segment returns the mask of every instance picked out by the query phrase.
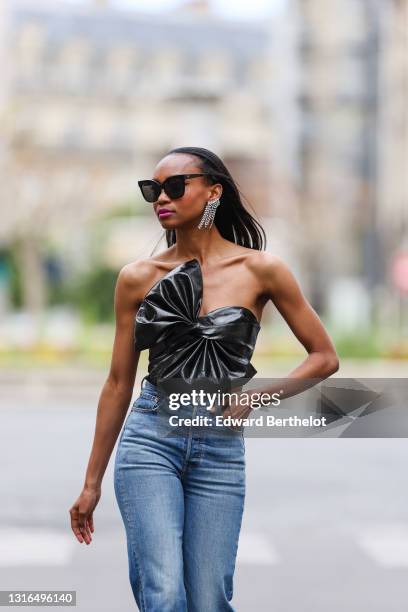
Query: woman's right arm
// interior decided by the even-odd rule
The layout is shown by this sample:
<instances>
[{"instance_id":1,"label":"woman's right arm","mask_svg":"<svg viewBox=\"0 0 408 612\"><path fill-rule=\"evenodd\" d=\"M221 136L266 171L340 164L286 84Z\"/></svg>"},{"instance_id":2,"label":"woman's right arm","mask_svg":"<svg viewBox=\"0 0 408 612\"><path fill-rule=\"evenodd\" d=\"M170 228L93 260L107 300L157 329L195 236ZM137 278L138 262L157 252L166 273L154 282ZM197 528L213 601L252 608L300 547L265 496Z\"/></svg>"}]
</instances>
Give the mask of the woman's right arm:
<instances>
[{"instance_id":1,"label":"woman's right arm","mask_svg":"<svg viewBox=\"0 0 408 612\"><path fill-rule=\"evenodd\" d=\"M122 426L131 400L140 353L134 350L133 339L134 318L140 303L140 276L137 272L137 262L124 266L120 271L116 283L114 301L116 326L110 370L101 392L98 404L94 437L87 468L82 492L69 511L71 516L71 527L80 544L84 541L88 544L92 541L91 534L94 530L93 512L101 496L101 485L103 476Z\"/></svg>"}]
</instances>

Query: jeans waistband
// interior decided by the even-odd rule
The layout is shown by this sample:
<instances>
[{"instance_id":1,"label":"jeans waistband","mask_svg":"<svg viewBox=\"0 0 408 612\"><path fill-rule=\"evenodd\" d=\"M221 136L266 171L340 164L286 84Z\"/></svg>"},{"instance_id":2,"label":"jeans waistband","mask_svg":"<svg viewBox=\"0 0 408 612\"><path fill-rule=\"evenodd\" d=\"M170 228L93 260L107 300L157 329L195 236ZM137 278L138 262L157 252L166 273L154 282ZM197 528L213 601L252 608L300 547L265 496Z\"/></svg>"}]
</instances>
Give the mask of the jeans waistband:
<instances>
[{"instance_id":1,"label":"jeans waistband","mask_svg":"<svg viewBox=\"0 0 408 612\"><path fill-rule=\"evenodd\" d=\"M155 384L149 380L148 375L146 375L141 382L141 389L148 391L155 394L155 395L163 397L167 397L169 392L181 393L179 392L186 393L191 392L190 385L186 384L185 388L180 388L170 391L168 389L167 393L161 386Z\"/></svg>"},{"instance_id":2,"label":"jeans waistband","mask_svg":"<svg viewBox=\"0 0 408 612\"><path fill-rule=\"evenodd\" d=\"M150 381L147 376L146 374L142 380L141 383L141 388L150 391L158 392L159 391L158 387L151 382Z\"/></svg>"},{"instance_id":3,"label":"jeans waistband","mask_svg":"<svg viewBox=\"0 0 408 612\"><path fill-rule=\"evenodd\" d=\"M165 392L156 385L151 382L146 375L141 382L141 389L148 391L159 397L167 397ZM199 406L198 411L212 418L214 415L208 412L205 406ZM242 433L244 429L243 426L235 427L235 431L231 430L231 428L227 427L231 432L237 434ZM189 406L181 406L178 411L181 413L185 411L190 414L191 409L191 405Z\"/></svg>"}]
</instances>

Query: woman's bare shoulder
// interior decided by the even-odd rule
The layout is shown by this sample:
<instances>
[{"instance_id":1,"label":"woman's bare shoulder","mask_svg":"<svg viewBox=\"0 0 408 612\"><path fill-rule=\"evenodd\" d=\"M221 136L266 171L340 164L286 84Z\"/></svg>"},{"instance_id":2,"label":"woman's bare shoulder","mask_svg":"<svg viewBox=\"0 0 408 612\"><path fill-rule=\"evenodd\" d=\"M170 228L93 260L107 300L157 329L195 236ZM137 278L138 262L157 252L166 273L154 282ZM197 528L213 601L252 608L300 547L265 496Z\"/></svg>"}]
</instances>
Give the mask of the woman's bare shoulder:
<instances>
[{"instance_id":1,"label":"woman's bare shoulder","mask_svg":"<svg viewBox=\"0 0 408 612\"><path fill-rule=\"evenodd\" d=\"M272 272L286 266L286 265L282 258L279 256L270 252L264 251L256 251L249 249L253 252L246 257L246 262L248 267L252 267L253 271L261 274L267 272Z\"/></svg>"},{"instance_id":2,"label":"woman's bare shoulder","mask_svg":"<svg viewBox=\"0 0 408 612\"><path fill-rule=\"evenodd\" d=\"M253 254L246 256L245 263L247 267L258 280L260 285L266 291L270 291L272 287L282 279L291 274L289 267L281 257L275 254L265 251L258 251Z\"/></svg>"},{"instance_id":3,"label":"woman's bare shoulder","mask_svg":"<svg viewBox=\"0 0 408 612\"><path fill-rule=\"evenodd\" d=\"M166 251L155 256L147 258L142 258L125 264L120 271L119 275L122 279L124 284L133 292L134 298L137 302L141 302L148 291L155 283L158 279L172 269L175 264L169 259Z\"/></svg>"}]
</instances>

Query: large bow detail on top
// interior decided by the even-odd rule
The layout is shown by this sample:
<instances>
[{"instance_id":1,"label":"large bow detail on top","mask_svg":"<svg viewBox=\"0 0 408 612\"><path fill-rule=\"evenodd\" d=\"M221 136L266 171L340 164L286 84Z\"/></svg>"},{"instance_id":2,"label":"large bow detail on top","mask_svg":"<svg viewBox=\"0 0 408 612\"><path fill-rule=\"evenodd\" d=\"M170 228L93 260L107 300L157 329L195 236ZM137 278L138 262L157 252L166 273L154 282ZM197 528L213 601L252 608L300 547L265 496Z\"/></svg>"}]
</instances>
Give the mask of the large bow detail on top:
<instances>
[{"instance_id":1,"label":"large bow detail on top","mask_svg":"<svg viewBox=\"0 0 408 612\"><path fill-rule=\"evenodd\" d=\"M250 363L260 325L253 313L245 307L229 306L218 308L203 316L199 316L202 301L203 283L201 267L197 259L193 259L179 265L161 278L148 292L141 304L135 318L134 337L135 350L139 351L150 348L149 378L157 382L173 378L181 378L189 383L201 378L214 381L229 379L250 378L256 374L256 370Z\"/></svg>"}]
</instances>

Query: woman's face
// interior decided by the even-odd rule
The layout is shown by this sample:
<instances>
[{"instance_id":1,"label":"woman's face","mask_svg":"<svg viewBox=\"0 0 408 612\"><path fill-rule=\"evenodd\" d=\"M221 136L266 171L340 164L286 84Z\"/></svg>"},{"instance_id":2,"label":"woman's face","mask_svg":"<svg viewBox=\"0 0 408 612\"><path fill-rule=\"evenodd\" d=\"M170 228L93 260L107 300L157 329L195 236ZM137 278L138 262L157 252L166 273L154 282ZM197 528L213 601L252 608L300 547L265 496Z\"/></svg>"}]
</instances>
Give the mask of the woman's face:
<instances>
[{"instance_id":1,"label":"woman's face","mask_svg":"<svg viewBox=\"0 0 408 612\"><path fill-rule=\"evenodd\" d=\"M157 201L152 204L159 221L166 230L186 225L197 225L202 215L206 202L215 200L221 196L222 190L222 184L208 185L205 181L205 177L185 178L185 192L183 196L172 201L163 189ZM176 153L167 155L157 164L152 178L162 183L167 178L173 175L198 173L202 172L196 161L195 157L187 154ZM158 215L165 209L172 212L168 215Z\"/></svg>"}]
</instances>

